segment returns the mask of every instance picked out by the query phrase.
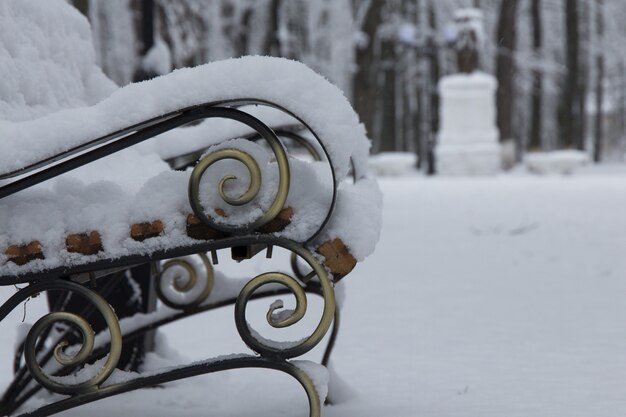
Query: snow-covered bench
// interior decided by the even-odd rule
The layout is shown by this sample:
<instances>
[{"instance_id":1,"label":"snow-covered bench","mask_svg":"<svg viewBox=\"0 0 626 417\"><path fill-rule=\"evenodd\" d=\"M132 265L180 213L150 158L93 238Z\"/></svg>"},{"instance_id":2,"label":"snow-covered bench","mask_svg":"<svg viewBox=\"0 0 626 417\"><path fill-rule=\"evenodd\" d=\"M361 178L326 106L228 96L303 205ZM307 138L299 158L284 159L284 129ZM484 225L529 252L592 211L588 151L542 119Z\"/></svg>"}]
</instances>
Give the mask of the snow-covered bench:
<instances>
[{"instance_id":1,"label":"snow-covered bench","mask_svg":"<svg viewBox=\"0 0 626 417\"><path fill-rule=\"evenodd\" d=\"M379 234L381 199L377 184L367 176L368 141L361 123L340 91L300 63L280 59L253 57L216 62L117 89L95 66L88 22L63 1L38 2L13 0L0 3L0 54L3 89L0 98L0 285L26 284L0 307L0 321L26 300L43 292L60 290L80 297L107 325L96 336L82 315L60 309L50 312L29 328L15 363L15 377L0 401L0 415L48 415L116 394L200 374L245 367L277 369L293 376L306 390L312 416L317 416L326 391L314 366L289 361L315 348L332 326L337 307L333 285L373 250ZM123 341L177 319L231 303L235 304L235 327L253 354L217 357L204 362L134 374L116 370ZM103 296L112 287L111 273L150 263L162 305L156 311L119 320ZM295 310L282 309L282 302L273 302L266 320L274 328L290 327L305 317L307 291L323 296L322 313L312 334L293 342L276 342L262 337L245 320L249 300L274 294L294 294ZM230 249L234 259L244 260L264 249L270 257L275 246L293 253L294 273L268 272L246 280L229 279L212 270L219 250ZM304 144L312 156L299 159L289 154L276 131ZM47 404L28 412L28 399L42 387L57 395L46 397Z\"/></svg>"}]
</instances>

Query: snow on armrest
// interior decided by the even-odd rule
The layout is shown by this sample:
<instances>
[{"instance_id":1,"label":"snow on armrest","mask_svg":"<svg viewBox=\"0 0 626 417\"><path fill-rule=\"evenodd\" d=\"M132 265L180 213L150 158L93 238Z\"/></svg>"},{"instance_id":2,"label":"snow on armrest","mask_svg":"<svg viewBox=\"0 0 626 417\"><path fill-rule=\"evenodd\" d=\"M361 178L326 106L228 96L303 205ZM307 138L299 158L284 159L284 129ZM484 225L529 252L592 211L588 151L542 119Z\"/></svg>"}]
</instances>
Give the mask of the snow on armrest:
<instances>
[{"instance_id":1,"label":"snow on armrest","mask_svg":"<svg viewBox=\"0 0 626 417\"><path fill-rule=\"evenodd\" d=\"M326 154L326 162L305 162L290 158L291 183L285 204L272 227L256 231L306 244L321 255L336 279L348 273L356 262L371 253L379 235L381 199L377 184L367 178L367 156L369 145L363 126L342 93L333 85L300 63L283 59L263 57L245 57L177 71L166 76L122 88L94 106L65 110L33 120L0 123L0 135L7 139L0 142L0 170L6 172L90 141L96 138L161 115L206 103L257 101L277 105L311 130ZM0 223L0 276L29 273L134 255L149 255L155 252L193 245L202 234L190 234L198 225L194 221L187 194L190 172L174 172L146 146L142 149L129 149L0 200L0 218L9 219ZM212 146L209 153L228 148L240 149L253 156L262 169L262 188L256 199L242 207L226 205L217 191L219 184L203 184L199 196L203 207L215 213L216 221L237 225L249 223L271 203L279 175L277 165L263 147L248 140L236 139ZM227 181L232 195L240 195L247 186L247 170L238 161L223 161L207 170L206 177L221 180L226 175L235 175L241 181ZM41 253L31 254L23 265L15 261L24 257L22 248L41 247ZM329 163L334 179L325 182L320 173L322 163ZM351 165L358 181L351 183L347 178ZM177 140L172 132L160 140ZM209 239L222 237L209 233ZM328 216L334 202L335 212Z\"/></svg>"},{"instance_id":2,"label":"snow on armrest","mask_svg":"<svg viewBox=\"0 0 626 417\"><path fill-rule=\"evenodd\" d=\"M160 116L194 106L248 98L275 103L296 115L317 134L322 145L327 149L337 176L341 180L347 176L352 158L359 172L365 172L366 158L369 147L364 128L350 105L339 89L301 63L280 58L260 57L246 57L215 62L192 68L181 69L155 79L122 87L105 99L92 106L65 110L35 119L18 122L0 121L0 175L22 168L115 132Z\"/></svg>"}]
</instances>

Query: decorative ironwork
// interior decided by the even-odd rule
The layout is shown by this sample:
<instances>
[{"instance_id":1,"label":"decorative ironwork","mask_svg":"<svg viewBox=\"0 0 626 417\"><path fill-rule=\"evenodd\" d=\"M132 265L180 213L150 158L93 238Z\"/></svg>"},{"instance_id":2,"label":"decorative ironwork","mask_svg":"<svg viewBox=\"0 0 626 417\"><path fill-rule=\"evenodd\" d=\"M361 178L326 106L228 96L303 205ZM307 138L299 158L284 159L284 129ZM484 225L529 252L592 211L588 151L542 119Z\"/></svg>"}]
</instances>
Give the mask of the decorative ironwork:
<instances>
[{"instance_id":1,"label":"decorative ironwork","mask_svg":"<svg viewBox=\"0 0 626 417\"><path fill-rule=\"evenodd\" d=\"M0 309L0 321L16 306L33 295L50 290L67 290L82 296L100 312L106 323L111 340L108 357L100 370L86 381L75 384L65 383L48 376L37 362L37 355L36 346L38 338L51 326L56 323L63 322L67 323L78 329L82 336L82 345L79 351L71 356L66 354L64 350L68 345L67 341L62 341L56 345L53 351L53 356L57 363L63 367L83 365L93 352L94 340L94 334L89 324L80 316L66 312L52 312L43 317L30 329L25 342L24 350L25 362L31 374L37 382L50 391L63 394L75 394L90 390L98 386L108 378L115 368L119 360L122 346L122 335L118 320L114 312L107 302L98 294L79 284L65 280L53 280L55 281L34 284L18 292L5 303Z\"/></svg>"},{"instance_id":2,"label":"decorative ironwork","mask_svg":"<svg viewBox=\"0 0 626 417\"><path fill-rule=\"evenodd\" d=\"M34 325L25 342L24 353L27 367L41 387L32 387L25 378L17 385L27 391L18 396L15 403L0 403L0 415L11 413L42 387L71 397L42 407L35 411L22 415L43 416L62 411L89 402L142 387L154 385L190 376L230 369L252 367L275 369L291 375L302 385L309 400L309 416L316 417L320 416L320 400L310 377L286 360L306 353L319 343L337 318L333 286L324 268L310 251L295 243L281 239L242 237L237 242L259 242L287 249L305 261L315 273L316 279L304 284L297 279L278 272L265 273L252 279L244 286L236 300L225 300L215 306L201 305L210 291L213 278L211 264L205 254L164 262L156 278L160 288L160 296L182 312L149 324L123 337L134 335L212 307L235 303L235 324L244 342L261 356L235 358L224 361L220 360L180 367L157 375L143 376L117 384L101 386L115 367L122 341L119 323L112 310L100 295L78 283L60 279L30 285L14 295L0 309L0 320L27 298L44 291L53 290L68 290L85 297L104 317L109 328L110 344L94 346L94 336L88 323L76 315L64 312L54 312L45 316ZM258 335L246 321L246 307L250 300L277 294L292 294L297 298L295 311L282 311L283 303L279 300L272 303L267 314L267 322L275 328L289 327L304 317L307 311L306 291L323 296L324 305L319 324L312 334L297 342L272 342ZM49 356L59 365L46 374L37 360L43 358L36 348L41 336L53 323L66 322L82 334L82 346L69 346L64 342L57 343ZM78 384L70 384L56 377L74 372L82 365L108 353L109 355L103 368L93 378ZM189 297L190 303L180 303L164 297L169 291L179 291L188 295L193 287L200 296ZM260 288L271 283L279 283L283 288L272 286L267 292ZM324 356L325 362L333 345L329 345ZM69 356L66 351L76 352ZM170 289L162 291L166 285Z\"/></svg>"},{"instance_id":3,"label":"decorative ironwork","mask_svg":"<svg viewBox=\"0 0 626 417\"><path fill-rule=\"evenodd\" d=\"M220 222L215 222L205 216L201 204L195 204L194 211L203 222L208 223L219 230L227 229L236 234L245 234L274 218L283 207L280 203L289 188L288 166L285 152L275 133L266 125L258 119L236 108L223 106L238 106L257 104L275 108L291 116L311 133L329 166L332 177L332 196L326 216L320 223L318 228L307 238L305 243L312 242L322 231L330 219L336 203L338 182L330 155L313 130L299 117L284 107L271 102L249 98L221 101L199 105L167 114L112 133L16 171L0 175L0 179L20 178L0 186L0 199L6 197L87 164L147 140L162 133L198 120L213 118L227 118L247 125L268 142L279 164L280 184L273 204L263 216L251 224L240 227L232 227ZM157 259L166 259L172 256L162 256L158 251L148 255L139 254L127 257L92 261L87 264L55 268L26 276L22 274L1 276L0 280L9 285L23 283L42 278L63 276L127 266ZM186 254L197 253L186 250ZM193 206L195 198L191 198Z\"/></svg>"},{"instance_id":4,"label":"decorative ironwork","mask_svg":"<svg viewBox=\"0 0 626 417\"><path fill-rule=\"evenodd\" d=\"M242 99L208 104L180 110L110 134L20 170L3 175L0 179L22 177L0 187L0 199L185 124L204 118L228 118L248 125L269 144L278 165L279 183L270 208L249 224L236 226L217 221L208 215L200 200L201 179L208 167L220 160L229 159L241 162L250 172L250 184L242 195L231 197L224 192L225 183L236 178L227 174L219 180L218 193L227 204L235 206L248 204L259 194L263 180L258 164L250 154L238 149L222 149L209 154L193 169L188 188L189 200L196 216L208 226L236 235L224 239L113 259L97 260L86 265L69 266L41 272L0 278L2 285L29 283L0 307L0 321L22 302L32 296L50 290L67 290L83 297L104 317L110 342L99 340L98 346L91 326L78 314L58 311L50 313L35 323L23 344L25 368L16 363L16 378L0 401L0 415L11 414L41 388L70 396L22 415L45 416L120 393L192 376L230 369L251 367L273 369L289 374L301 384L309 400L309 416L320 416L320 399L310 378L287 360L308 352L321 342L328 330L334 326L322 362L326 365L335 340L339 318L332 282L325 268L312 253L301 244L253 232L276 217L285 204L289 188L290 176L287 154L275 132L258 119L231 106L254 103L271 106L290 114L312 133L319 143L319 149L298 135L282 134L297 141L311 153L314 159L328 161L333 180L332 199L327 215L307 241L312 241L323 229L331 217L335 205L338 185L330 156L313 131L298 117L286 109L272 103L250 99ZM261 356L245 356L184 366L155 375L142 376L120 383L102 386L115 368L121 353L122 337L119 322L113 310L99 294L83 285L97 285L98 271L124 267L167 258L157 276L158 297L167 305L177 310L168 316L158 317L126 334L124 338L131 338L177 319L228 304L235 304L235 325L244 343ZM305 261L312 270L306 276L294 265L294 277L278 272L264 273L250 280L236 298L209 304L205 303L213 286L213 269L205 253L225 248L240 247L255 244L283 247ZM281 299L272 303L266 315L267 323L276 328L289 327L300 321L307 313L307 292L323 296L323 308L319 322L312 333L300 340L292 342L276 342L265 338L256 332L246 320L247 305L251 300L278 294L291 294L296 298L295 310L285 310ZM80 346L69 346L65 340L53 340L53 347L48 351L42 350L51 328L56 323L64 323L80 335ZM103 365L89 380L71 384L60 377L76 372L81 366L108 354ZM70 276L81 283L59 278ZM87 274L91 281L85 279L79 274ZM30 383L34 378L39 386ZM265 288L266 284L279 284Z\"/></svg>"},{"instance_id":5,"label":"decorative ironwork","mask_svg":"<svg viewBox=\"0 0 626 417\"><path fill-rule=\"evenodd\" d=\"M164 263L156 279L155 289L159 298L162 302L170 307L177 309L183 309L196 308L207 299L213 287L214 281L214 274L212 266L206 254L200 252L200 254L169 260Z\"/></svg>"},{"instance_id":6,"label":"decorative ironwork","mask_svg":"<svg viewBox=\"0 0 626 417\"><path fill-rule=\"evenodd\" d=\"M168 371L154 375L134 378L121 383L112 384L102 388L81 393L59 401L43 406L37 410L20 414L14 417L40 417L52 415L82 405L123 393L147 387L154 386L190 377L234 369L255 368L270 369L286 373L298 381L303 388L308 399L309 407L309 417L321 417L321 402L312 380L306 373L296 366L286 361L278 361L260 357L243 356L230 359L222 359L184 366Z\"/></svg>"},{"instance_id":7,"label":"decorative ironwork","mask_svg":"<svg viewBox=\"0 0 626 417\"><path fill-rule=\"evenodd\" d=\"M307 309L306 298L303 288L294 278L282 273L268 273L260 275L251 280L242 290L235 305L235 320L240 336L249 347L262 355L289 358L299 356L309 351L320 342L328 330L333 320L335 309L334 291L329 277L325 269L310 252L292 244L284 245L306 261L315 272L319 280L324 301L322 316L318 325L311 335L299 341L278 343L264 338L251 328L246 319L246 307L255 291L262 286L273 283L287 287L296 298L296 309L292 311L282 312L286 314L277 314L277 310L283 307L282 301L278 300L271 305L267 313L267 321L271 326L279 328L291 326L299 321L304 315Z\"/></svg>"}]
</instances>

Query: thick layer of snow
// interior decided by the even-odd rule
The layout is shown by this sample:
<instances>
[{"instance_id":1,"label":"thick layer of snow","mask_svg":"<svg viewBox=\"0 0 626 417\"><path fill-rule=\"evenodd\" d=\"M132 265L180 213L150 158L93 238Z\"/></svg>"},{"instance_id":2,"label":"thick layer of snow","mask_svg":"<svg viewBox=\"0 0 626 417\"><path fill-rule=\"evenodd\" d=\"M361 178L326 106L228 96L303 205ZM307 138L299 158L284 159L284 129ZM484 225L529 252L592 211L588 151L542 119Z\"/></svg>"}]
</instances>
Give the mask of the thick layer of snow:
<instances>
[{"instance_id":1,"label":"thick layer of snow","mask_svg":"<svg viewBox=\"0 0 626 417\"><path fill-rule=\"evenodd\" d=\"M323 408L324 417L362 416L523 417L622 416L626 407L626 332L623 319L626 315L626 258L622 255L626 244L626 169L600 170L588 168L570 177L538 177L526 175L470 179L420 178L381 180L385 201L384 229L378 250L341 283L347 294L333 365L341 380L330 383L344 388L336 405ZM168 384L165 389L143 390L93 404L63 415L104 417L112 415L193 416L211 414L222 416L306 416L306 401L300 387L291 378L266 370L241 370ZM163 328L171 349L178 349L179 359L169 352L167 366L182 360L194 361L230 352L249 352L235 333L231 307ZM6 385L11 377L11 350L16 329L24 311L19 307L0 328L0 385ZM250 277L273 269L284 270L288 258L277 252L275 262L267 266L262 256L237 265L220 252L219 271L242 277L244 268ZM44 310L42 298L28 302L26 322L34 322ZM263 320L271 299L250 306L248 320ZM323 351L318 348L305 358L318 361ZM16 290L9 286L0 290L4 300ZM312 297L309 315L320 310Z\"/></svg>"},{"instance_id":2,"label":"thick layer of snow","mask_svg":"<svg viewBox=\"0 0 626 417\"><path fill-rule=\"evenodd\" d=\"M495 143L460 144L462 145L441 145L436 148L436 165L437 173L446 176L490 175L494 175L501 171L502 163L502 149L500 145Z\"/></svg>"},{"instance_id":3,"label":"thick layer of snow","mask_svg":"<svg viewBox=\"0 0 626 417\"><path fill-rule=\"evenodd\" d=\"M8 261L4 251L0 252L0 275L7 275L44 270L65 265L77 265L101 259L108 259L135 254L142 254L198 243L185 235L186 217L192 212L187 193L190 172L171 171L167 169L159 173L160 165L167 165L153 156L142 156L131 149L123 154L128 156L126 160L118 156L110 159L113 168L122 163L136 164L140 161L146 161L145 165L136 166L143 173L128 183L123 179L119 183L109 180L98 180L98 172L106 172L106 159L96 165L59 178L48 185L27 190L3 199L0 203L0 218L12 220L0 222L0 249L13 244L25 244L37 239L41 244L46 259L33 261L21 267ZM263 181L260 195L245 206L238 207L225 204L217 192L219 180L226 175L236 175L238 179L226 182L225 194L234 197L240 195L248 188L249 174L242 164L234 161L223 161L208 169L201 182L200 198L208 214L220 220L213 210L220 208L225 212L224 224L239 225L251 222L265 212L273 200L278 182L278 171L268 152L259 145L242 139L227 141L215 148L239 148L254 156L261 168ZM358 260L362 260L372 252L378 240L381 218L380 193L374 180L362 180L355 184L341 183L332 219L319 239L313 245L313 249L328 239L341 238ZM293 209L292 223L276 235L300 242L308 240L320 227L329 210L332 196L332 183L324 180L323 170L328 168L321 162L305 162L291 158L290 162L291 180L288 197L285 206ZM104 250L96 255L87 256L66 252L65 239L69 233L85 233L93 230L100 231ZM130 225L159 219L164 223L165 231L163 236L140 242L130 239ZM114 175L124 175L125 170L114 170Z\"/></svg>"},{"instance_id":4,"label":"thick layer of snow","mask_svg":"<svg viewBox=\"0 0 626 417\"><path fill-rule=\"evenodd\" d=\"M0 68L0 119L16 122L35 118L64 109L87 106L94 104L110 94L116 87L95 64L95 55L91 40L91 34L88 21L81 13L61 0L38 1L34 0L3 0L0 4ZM21 160L6 142L11 142L9 133L0 127L0 155L0 173L10 169ZM46 135L41 132L30 141L41 141ZM9 166L4 165L17 157Z\"/></svg>"},{"instance_id":5,"label":"thick layer of snow","mask_svg":"<svg viewBox=\"0 0 626 417\"><path fill-rule=\"evenodd\" d=\"M582 151L572 150L563 150L561 151L527 153L524 157L524 164L529 171L538 174L545 174L556 173L566 175L572 174L576 170L583 166L589 162L589 158L588 154Z\"/></svg>"},{"instance_id":6,"label":"thick layer of snow","mask_svg":"<svg viewBox=\"0 0 626 417\"><path fill-rule=\"evenodd\" d=\"M252 98L277 103L297 115L314 130L329 153L338 181L345 179L352 161L360 176L366 176L369 143L354 111L339 89L301 63L268 57L252 57L223 61L181 70L152 80L120 88L110 95L113 85L95 66L88 23L71 6L58 0L38 9L35 2L11 0L0 5L0 20L9 28L0 53L6 55L6 69L0 70L10 88L0 107L0 174L9 172L120 129L190 106L223 100ZM111 156L0 201L0 264L0 275L16 274L137 254L144 254L194 243L185 233L185 218L191 211L187 197L188 172L172 172L160 158L184 154L230 138L234 134L249 134L250 130L232 122L211 120L193 127L165 134L156 140ZM235 174L240 179L227 182L227 195L238 195L248 187L247 170L236 162L224 162L210 168L202 185L201 199L211 216L216 208L225 209L227 222L239 225L257 219L271 204L278 180L276 165L262 146L239 139L212 148L236 147L256 156L263 172L262 191L256 199L244 207L225 207L216 191L220 178ZM332 197L332 184L328 167L325 186L320 163L307 163L291 159L292 180L286 205L294 209L292 223L278 235L301 242L308 240L321 226L329 210ZM345 208L359 202L379 200L376 187L361 187L366 195L358 196L348 184L343 184L336 201L344 220L336 218L327 234L342 238L357 259L361 260L372 251L379 228L362 235L347 228L354 220ZM65 237L71 233L87 233L93 230L101 232L104 250L90 258L65 251ZM41 242L45 258L20 267L7 261L4 249L10 245L28 243L34 240ZM165 236L139 243L128 236L131 224L161 220L165 226ZM146 59L153 64L151 68L165 73L166 52L158 40ZM294 118L266 109L248 108L256 116L270 116L267 122L282 125ZM369 208L367 226L380 225L380 203ZM52 78L26 71L30 68L49 68ZM30 84L31 77L49 82ZM74 89L63 88L70 82L78 86ZM46 37L53 39L58 45L48 45ZM175 145L186 138L187 145Z\"/></svg>"},{"instance_id":7,"label":"thick layer of snow","mask_svg":"<svg viewBox=\"0 0 626 417\"><path fill-rule=\"evenodd\" d=\"M181 128L166 132L136 146L143 153L157 153L162 159L169 159L189 153L201 151L226 139L237 138L256 133L246 125L229 119L209 119L197 125ZM300 124L294 118L276 109L265 106L244 106L239 109L259 119L272 128L286 127Z\"/></svg>"},{"instance_id":8,"label":"thick layer of snow","mask_svg":"<svg viewBox=\"0 0 626 417\"><path fill-rule=\"evenodd\" d=\"M417 156L415 153L403 152L384 152L371 156L369 159L369 167L371 172L376 176L403 176L415 171L417 164Z\"/></svg>"},{"instance_id":9,"label":"thick layer of snow","mask_svg":"<svg viewBox=\"0 0 626 417\"><path fill-rule=\"evenodd\" d=\"M38 119L20 122L0 121L0 134L4 139L0 143L0 172L8 172L107 134L149 119L190 106L217 101L251 97L276 103L283 106L303 119L317 134L329 151L338 179L346 178L352 157L359 172L367 172L366 161L369 145L364 129L354 111L339 89L301 63L284 59L265 57L245 57L216 62L192 68L181 69L149 81L129 85L121 88L94 106L62 111Z\"/></svg>"}]
</instances>

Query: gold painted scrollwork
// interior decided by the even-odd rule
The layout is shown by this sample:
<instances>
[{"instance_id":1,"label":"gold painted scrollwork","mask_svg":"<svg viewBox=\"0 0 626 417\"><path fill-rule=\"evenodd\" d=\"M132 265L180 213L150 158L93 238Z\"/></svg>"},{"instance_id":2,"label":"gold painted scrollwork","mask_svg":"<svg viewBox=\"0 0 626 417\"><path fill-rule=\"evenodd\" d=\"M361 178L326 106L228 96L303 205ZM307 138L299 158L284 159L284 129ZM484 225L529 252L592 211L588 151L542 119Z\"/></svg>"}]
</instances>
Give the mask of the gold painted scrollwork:
<instances>
[{"instance_id":1,"label":"gold painted scrollwork","mask_svg":"<svg viewBox=\"0 0 626 417\"><path fill-rule=\"evenodd\" d=\"M197 217L206 224L215 229L230 233L247 233L263 226L276 217L283 208L289 191L290 173L287 155L282 145L277 137L275 135L266 137L274 155L278 166L279 180L275 196L270 206L262 216L249 224L238 226L228 225L224 223L215 221L211 216L207 215L207 208L202 206L200 199L200 183L203 175L210 166L219 161L229 159L241 162L248 170L250 174L250 183L247 190L241 195L237 197L228 196L224 191L225 182L238 178L233 175L226 175L219 180L218 190L221 198L228 204L235 206L245 205L253 200L259 193L263 179L258 164L250 154L239 149L231 148L221 149L210 153L203 158L192 171L189 182L188 191L189 199L192 209Z\"/></svg>"},{"instance_id":2,"label":"gold painted scrollwork","mask_svg":"<svg viewBox=\"0 0 626 417\"><path fill-rule=\"evenodd\" d=\"M214 274L212 266L206 254L198 254L193 256L198 258L198 262L192 262L191 256L173 259L165 262L162 267L161 271L157 277L156 286L155 286L158 297L162 302L170 307L178 309L187 309L197 307L209 296L214 284ZM185 299L185 295L193 295L194 293L198 294L189 299Z\"/></svg>"},{"instance_id":3,"label":"gold painted scrollwork","mask_svg":"<svg viewBox=\"0 0 626 417\"><path fill-rule=\"evenodd\" d=\"M285 359L299 356L313 349L322 339L332 323L336 306L335 305L334 290L327 272L311 253L294 245L288 249L297 251L299 256L307 262L313 269L320 282L324 304L322 315L318 324L312 334L300 340L291 342L278 342L266 339L252 329L246 319L246 310L249 302L260 287L269 284L277 284L285 287L296 297L296 308L292 311L279 311L283 306L282 300L278 300L271 304L266 316L267 321L272 327L281 328L290 326L300 321L305 315L307 311L306 294L301 284L294 278L283 273L275 272L265 273L258 276L249 281L240 292L235 305L235 320L238 332L245 343L253 350L264 356L277 357Z\"/></svg>"},{"instance_id":4,"label":"gold painted scrollwork","mask_svg":"<svg viewBox=\"0 0 626 417\"><path fill-rule=\"evenodd\" d=\"M94 375L88 377L86 381L75 383L68 383L64 380L48 375L37 362L37 351L36 347L38 338L44 334L49 327L57 323L63 322L77 329L82 337L82 344L78 352L69 355L64 351L68 344L66 341L61 341L54 349L54 357L57 363L62 366L77 367L84 364L93 351L95 336L91 327L86 320L75 314L67 312L52 312L41 318L33 325L26 338L24 352L26 365L37 382L50 391L61 394L73 394L85 392L102 384L111 374L116 367L121 354L122 344L122 336L118 320L112 308L103 298L94 292L84 287L77 285L72 287L71 291L79 294L95 307L105 320L111 338L111 342L109 354L104 364Z\"/></svg>"}]
</instances>

